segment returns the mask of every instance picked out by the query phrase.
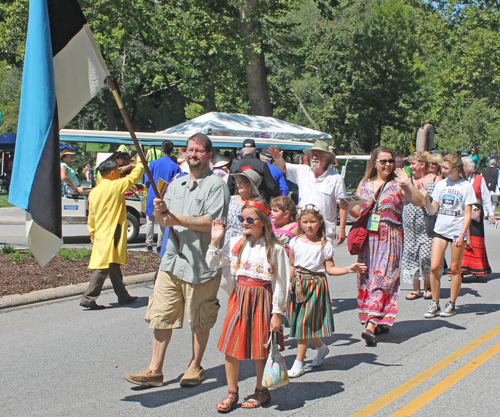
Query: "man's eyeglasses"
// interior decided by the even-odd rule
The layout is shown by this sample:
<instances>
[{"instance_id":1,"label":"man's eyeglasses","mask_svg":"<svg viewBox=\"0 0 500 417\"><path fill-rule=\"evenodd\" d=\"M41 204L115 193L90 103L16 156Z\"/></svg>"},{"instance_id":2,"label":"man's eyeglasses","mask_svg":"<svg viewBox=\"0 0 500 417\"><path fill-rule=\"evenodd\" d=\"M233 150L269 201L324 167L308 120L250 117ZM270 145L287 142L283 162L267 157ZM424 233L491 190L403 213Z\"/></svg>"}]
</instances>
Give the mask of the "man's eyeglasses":
<instances>
[{"instance_id":1,"label":"man's eyeglasses","mask_svg":"<svg viewBox=\"0 0 500 417\"><path fill-rule=\"evenodd\" d=\"M262 220L261 217L245 217L241 215L238 215L237 217L240 223L242 223L245 221L250 225L255 224L253 223L257 220Z\"/></svg>"},{"instance_id":2,"label":"man's eyeglasses","mask_svg":"<svg viewBox=\"0 0 500 417\"><path fill-rule=\"evenodd\" d=\"M187 149L186 152L186 154L192 154L194 153L199 154L203 154L207 152L207 150L205 149Z\"/></svg>"},{"instance_id":3,"label":"man's eyeglasses","mask_svg":"<svg viewBox=\"0 0 500 417\"><path fill-rule=\"evenodd\" d=\"M383 165L389 164L393 164L395 163L395 159L390 159L388 160L384 159L382 160L376 160L376 161L381 163Z\"/></svg>"}]
</instances>

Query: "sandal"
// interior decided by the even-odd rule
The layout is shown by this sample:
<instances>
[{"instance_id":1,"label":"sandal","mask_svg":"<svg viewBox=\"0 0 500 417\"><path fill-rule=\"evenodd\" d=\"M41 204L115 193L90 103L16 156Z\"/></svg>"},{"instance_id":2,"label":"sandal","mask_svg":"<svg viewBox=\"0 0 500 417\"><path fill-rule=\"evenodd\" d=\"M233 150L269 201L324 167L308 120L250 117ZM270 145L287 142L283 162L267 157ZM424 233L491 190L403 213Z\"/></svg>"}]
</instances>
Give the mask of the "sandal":
<instances>
[{"instance_id":1,"label":"sandal","mask_svg":"<svg viewBox=\"0 0 500 417\"><path fill-rule=\"evenodd\" d=\"M375 344L375 337L374 333L370 330L369 329L365 329L361 334L361 336L365 341L367 346L371 346Z\"/></svg>"},{"instance_id":2,"label":"sandal","mask_svg":"<svg viewBox=\"0 0 500 417\"><path fill-rule=\"evenodd\" d=\"M242 404L242 408L255 408L263 406L267 404L271 401L270 391L266 388L260 389L256 388L254 394L250 395Z\"/></svg>"},{"instance_id":3,"label":"sandal","mask_svg":"<svg viewBox=\"0 0 500 417\"><path fill-rule=\"evenodd\" d=\"M238 390L234 391L229 390L227 396L220 402L216 405L217 410L220 412L227 412L231 411L231 409L237 405L239 398Z\"/></svg>"},{"instance_id":4,"label":"sandal","mask_svg":"<svg viewBox=\"0 0 500 417\"><path fill-rule=\"evenodd\" d=\"M432 293L431 288L428 288L424 290L424 299L432 299Z\"/></svg>"},{"instance_id":5,"label":"sandal","mask_svg":"<svg viewBox=\"0 0 500 417\"><path fill-rule=\"evenodd\" d=\"M421 298L422 296L420 292L420 290L417 294L417 292L412 292L405 297L408 300L415 300Z\"/></svg>"}]
</instances>

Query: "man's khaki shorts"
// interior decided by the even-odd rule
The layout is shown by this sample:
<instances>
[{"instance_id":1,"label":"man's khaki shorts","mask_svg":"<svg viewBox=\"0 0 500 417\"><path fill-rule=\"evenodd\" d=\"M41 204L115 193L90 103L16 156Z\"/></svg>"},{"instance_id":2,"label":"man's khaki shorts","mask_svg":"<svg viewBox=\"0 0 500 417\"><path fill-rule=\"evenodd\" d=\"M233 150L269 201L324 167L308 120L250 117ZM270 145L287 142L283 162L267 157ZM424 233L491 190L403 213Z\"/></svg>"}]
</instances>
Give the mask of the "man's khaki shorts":
<instances>
[{"instance_id":1,"label":"man's khaki shorts","mask_svg":"<svg viewBox=\"0 0 500 417\"><path fill-rule=\"evenodd\" d=\"M177 278L174 274L159 270L154 288L154 293L149 299L148 308L145 319L150 324L149 328L160 329L171 329L183 327L184 311L186 309L188 323L193 333L210 329L215 325L220 305L217 297L221 276L217 275L213 278L200 284L194 284L183 281Z\"/></svg>"}]
</instances>

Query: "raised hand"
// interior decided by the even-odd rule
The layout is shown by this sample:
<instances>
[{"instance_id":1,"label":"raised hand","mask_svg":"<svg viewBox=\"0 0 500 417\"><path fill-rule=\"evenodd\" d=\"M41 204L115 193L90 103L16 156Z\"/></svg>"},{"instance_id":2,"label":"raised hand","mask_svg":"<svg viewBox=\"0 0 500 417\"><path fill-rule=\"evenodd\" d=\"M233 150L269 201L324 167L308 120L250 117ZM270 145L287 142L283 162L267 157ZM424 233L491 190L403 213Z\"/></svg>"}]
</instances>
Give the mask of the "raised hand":
<instances>
[{"instance_id":1,"label":"raised hand","mask_svg":"<svg viewBox=\"0 0 500 417\"><path fill-rule=\"evenodd\" d=\"M276 146L272 146L268 148L268 151L275 160L278 159L282 158L283 152L284 151L280 151Z\"/></svg>"},{"instance_id":2,"label":"raised hand","mask_svg":"<svg viewBox=\"0 0 500 417\"><path fill-rule=\"evenodd\" d=\"M418 187L417 187L420 192L424 198L428 198L427 197L429 194L428 190L423 184L419 184Z\"/></svg>"},{"instance_id":3,"label":"raised hand","mask_svg":"<svg viewBox=\"0 0 500 417\"><path fill-rule=\"evenodd\" d=\"M217 246L223 235L224 235L225 231L224 225L219 218L216 218L216 219L212 221L211 238L211 239L213 243L217 242Z\"/></svg>"},{"instance_id":4,"label":"raised hand","mask_svg":"<svg viewBox=\"0 0 500 417\"><path fill-rule=\"evenodd\" d=\"M410 182L409 178L405 170L401 168L397 168L395 171L396 177L397 182L402 186L408 186Z\"/></svg>"}]
</instances>

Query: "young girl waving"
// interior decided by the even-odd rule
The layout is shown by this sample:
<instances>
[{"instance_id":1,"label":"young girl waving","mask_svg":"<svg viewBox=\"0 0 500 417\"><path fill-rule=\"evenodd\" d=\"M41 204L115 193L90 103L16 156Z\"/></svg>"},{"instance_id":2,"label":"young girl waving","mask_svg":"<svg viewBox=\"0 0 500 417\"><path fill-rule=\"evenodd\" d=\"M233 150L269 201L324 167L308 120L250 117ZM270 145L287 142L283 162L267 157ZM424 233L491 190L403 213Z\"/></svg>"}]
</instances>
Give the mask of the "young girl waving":
<instances>
[{"instance_id":1,"label":"young girl waving","mask_svg":"<svg viewBox=\"0 0 500 417\"><path fill-rule=\"evenodd\" d=\"M334 331L332 310L327 279L324 272L330 275L341 275L367 271L364 264L356 263L348 267L336 267L333 261L333 247L330 241L326 240L326 235L323 217L316 206L309 204L299 210L299 235L290 241L291 286L287 318L291 324L290 337L298 338L298 350L297 357L292 367L289 371L289 377L293 378L304 374L304 360L308 345L311 340L317 348L317 353L311 366L320 366L330 350L319 337L329 337Z\"/></svg>"},{"instance_id":2,"label":"young girl waving","mask_svg":"<svg viewBox=\"0 0 500 417\"><path fill-rule=\"evenodd\" d=\"M438 214L434 229L434 237L431 252L431 278L432 302L424 318L432 318L437 316L448 317L456 314L455 303L460 291L462 279L461 274L461 265L467 238L467 232L471 219L471 207L477 200L472 185L459 175L465 176L462 159L456 154L446 154L441 168L446 179L437 183L432 194L432 202L425 187L419 187L420 191L426 200L426 208L431 215ZM452 276L450 296L450 300L442 312L439 305L440 285L440 272L442 262L448 243L452 243L451 248L451 259L450 268Z\"/></svg>"},{"instance_id":3,"label":"young girl waving","mask_svg":"<svg viewBox=\"0 0 500 417\"><path fill-rule=\"evenodd\" d=\"M297 235L298 231L298 224L296 220L297 213L297 209L292 199L287 196L280 196L272 199L270 203L271 211L271 217L273 229L276 236L282 244L287 252L289 252L289 244L291 239Z\"/></svg>"},{"instance_id":4,"label":"young girl waving","mask_svg":"<svg viewBox=\"0 0 500 417\"><path fill-rule=\"evenodd\" d=\"M269 219L270 211L264 199L258 197L253 201L246 201L238 218L243 227L243 236L234 237L219 251L218 246L224 232L224 226L218 218L212 222L212 239L205 258L210 268L219 268L229 264L231 273L236 282L228 302L227 313L218 345L219 350L226 354L225 365L229 393L216 407L220 412L229 412L237 403L239 398L238 389L239 360L255 359L257 379L255 392L242 403L242 408L255 408L269 403L271 398L268 389L261 384L268 350L264 347L271 331L280 331L281 319L286 300L289 265L287 254L275 236Z\"/></svg>"}]
</instances>

